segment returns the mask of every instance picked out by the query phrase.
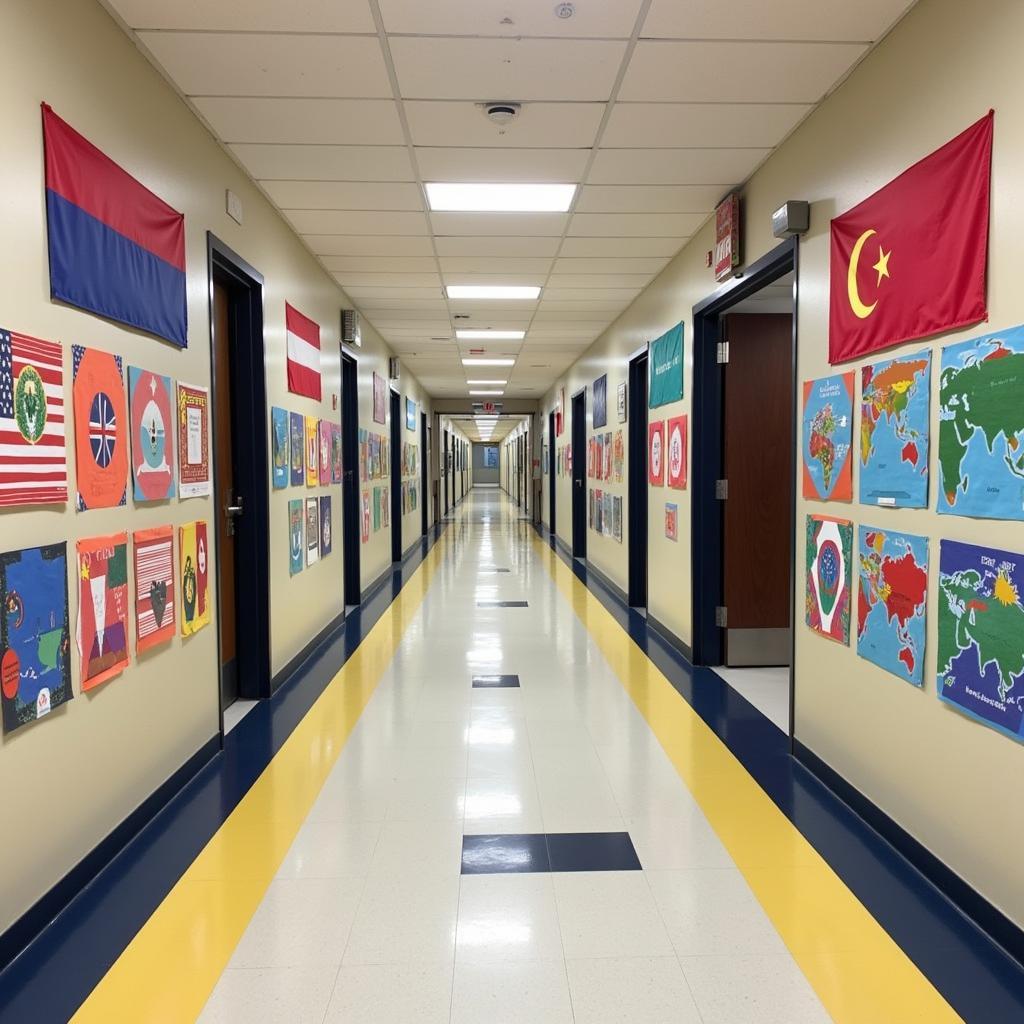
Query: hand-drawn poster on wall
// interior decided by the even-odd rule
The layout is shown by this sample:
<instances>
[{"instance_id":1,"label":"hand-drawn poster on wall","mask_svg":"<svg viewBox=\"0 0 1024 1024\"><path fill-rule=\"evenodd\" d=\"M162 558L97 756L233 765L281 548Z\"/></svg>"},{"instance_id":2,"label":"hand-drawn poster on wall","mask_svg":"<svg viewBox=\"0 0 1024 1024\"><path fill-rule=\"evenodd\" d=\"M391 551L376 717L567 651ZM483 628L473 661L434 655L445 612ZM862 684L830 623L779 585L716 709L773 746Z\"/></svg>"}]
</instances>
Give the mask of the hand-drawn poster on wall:
<instances>
[{"instance_id":1,"label":"hand-drawn poster on wall","mask_svg":"<svg viewBox=\"0 0 1024 1024\"><path fill-rule=\"evenodd\" d=\"M654 408L683 399L683 325L680 323L650 344L649 359L649 408Z\"/></svg>"},{"instance_id":2,"label":"hand-drawn poster on wall","mask_svg":"<svg viewBox=\"0 0 1024 1024\"><path fill-rule=\"evenodd\" d=\"M412 431L416 429L416 403L411 399L406 397L406 429Z\"/></svg>"},{"instance_id":3,"label":"hand-drawn poster on wall","mask_svg":"<svg viewBox=\"0 0 1024 1024\"><path fill-rule=\"evenodd\" d=\"M289 535L289 564L290 576L294 576L302 571L304 564L304 506L302 498L288 501Z\"/></svg>"},{"instance_id":4,"label":"hand-drawn poster on wall","mask_svg":"<svg viewBox=\"0 0 1024 1024\"><path fill-rule=\"evenodd\" d=\"M617 388L617 416L619 424L625 422L627 418L627 382L620 382Z\"/></svg>"},{"instance_id":5,"label":"hand-drawn poster on wall","mask_svg":"<svg viewBox=\"0 0 1024 1024\"><path fill-rule=\"evenodd\" d=\"M664 482L664 424L661 420L648 424L648 468L649 484L655 486L662 486Z\"/></svg>"},{"instance_id":6,"label":"hand-drawn poster on wall","mask_svg":"<svg viewBox=\"0 0 1024 1024\"><path fill-rule=\"evenodd\" d=\"M132 467L134 483L134 498L136 502L166 499L175 496L173 442L172 379L130 365L128 369L129 393L129 412L131 424Z\"/></svg>"},{"instance_id":7,"label":"hand-drawn poster on wall","mask_svg":"<svg viewBox=\"0 0 1024 1024\"><path fill-rule=\"evenodd\" d=\"M593 426L597 428L605 426L607 422L607 376L606 373L593 382Z\"/></svg>"},{"instance_id":8,"label":"hand-drawn poster on wall","mask_svg":"<svg viewBox=\"0 0 1024 1024\"><path fill-rule=\"evenodd\" d=\"M4 733L9 733L48 714L51 710L73 698L70 663L70 639L66 566L66 543L0 553L0 688Z\"/></svg>"},{"instance_id":9,"label":"hand-drawn poster on wall","mask_svg":"<svg viewBox=\"0 0 1024 1024\"><path fill-rule=\"evenodd\" d=\"M320 505L319 512L319 522L320 526L319 537L321 559L330 554L332 550L332 496L321 496L319 500Z\"/></svg>"},{"instance_id":10,"label":"hand-drawn poster on wall","mask_svg":"<svg viewBox=\"0 0 1024 1024\"><path fill-rule=\"evenodd\" d=\"M807 625L815 632L844 645L850 644L850 612L852 543L853 527L851 521L808 515L806 522L806 549L805 556L806 586L805 609Z\"/></svg>"},{"instance_id":11,"label":"hand-drawn poster on wall","mask_svg":"<svg viewBox=\"0 0 1024 1024\"><path fill-rule=\"evenodd\" d=\"M372 413L374 421L381 424L386 423L387 389L387 383L385 379L374 372L372 377L373 387L373 408Z\"/></svg>"},{"instance_id":12,"label":"hand-drawn poster on wall","mask_svg":"<svg viewBox=\"0 0 1024 1024\"><path fill-rule=\"evenodd\" d=\"M624 459L624 439L622 430L618 430L614 432L613 445L613 453L612 458L613 478L616 483L620 483L623 481Z\"/></svg>"},{"instance_id":13,"label":"hand-drawn poster on wall","mask_svg":"<svg viewBox=\"0 0 1024 1024\"><path fill-rule=\"evenodd\" d=\"M77 511L124 505L126 501L126 487L128 464L128 432L121 357L72 344L73 378L73 402L75 418L75 443L77 478Z\"/></svg>"},{"instance_id":14,"label":"hand-drawn poster on wall","mask_svg":"<svg viewBox=\"0 0 1024 1024\"><path fill-rule=\"evenodd\" d=\"M665 503L665 535L667 539L674 541L678 541L678 504L674 503Z\"/></svg>"},{"instance_id":15,"label":"hand-drawn poster on wall","mask_svg":"<svg viewBox=\"0 0 1024 1024\"><path fill-rule=\"evenodd\" d=\"M318 486L319 479L319 451L318 420L314 417L306 416L305 421L305 447L306 469L306 485L310 487Z\"/></svg>"},{"instance_id":16,"label":"hand-drawn poster on wall","mask_svg":"<svg viewBox=\"0 0 1024 1024\"><path fill-rule=\"evenodd\" d=\"M1016 520L1024 520L1024 325L947 347L942 352L940 380L939 445L940 487L937 508L938 513Z\"/></svg>"},{"instance_id":17,"label":"hand-drawn poster on wall","mask_svg":"<svg viewBox=\"0 0 1024 1024\"><path fill-rule=\"evenodd\" d=\"M181 590L182 612L181 632L183 636L194 634L210 623L208 526L206 521L196 521L179 527L179 567L181 575Z\"/></svg>"},{"instance_id":18,"label":"hand-drawn poster on wall","mask_svg":"<svg viewBox=\"0 0 1024 1024\"><path fill-rule=\"evenodd\" d=\"M940 698L975 719L1024 743L1024 554L942 540L940 554L938 621L937 692Z\"/></svg>"},{"instance_id":19,"label":"hand-drawn poster on wall","mask_svg":"<svg viewBox=\"0 0 1024 1024\"><path fill-rule=\"evenodd\" d=\"M687 484L687 416L683 415L669 420L667 424L667 483L670 488L679 489L685 489Z\"/></svg>"},{"instance_id":20,"label":"hand-drawn poster on wall","mask_svg":"<svg viewBox=\"0 0 1024 1024\"><path fill-rule=\"evenodd\" d=\"M331 423L331 483L342 483L343 462L342 449L342 436L340 424L335 423Z\"/></svg>"},{"instance_id":21,"label":"hand-drawn poster on wall","mask_svg":"<svg viewBox=\"0 0 1024 1024\"><path fill-rule=\"evenodd\" d=\"M803 384L803 426L802 457L803 497L821 501L852 501L852 463L850 457L852 438L854 371L807 382Z\"/></svg>"},{"instance_id":22,"label":"hand-drawn poster on wall","mask_svg":"<svg viewBox=\"0 0 1024 1024\"><path fill-rule=\"evenodd\" d=\"M865 504L894 507L925 508L928 503L929 406L931 352L927 350L916 355L883 361L862 368L862 395L860 433L860 501Z\"/></svg>"},{"instance_id":23,"label":"hand-drawn poster on wall","mask_svg":"<svg viewBox=\"0 0 1024 1024\"><path fill-rule=\"evenodd\" d=\"M370 521L371 517L370 508L370 495L368 491L363 491L361 495L361 543L368 543L370 532Z\"/></svg>"},{"instance_id":24,"label":"hand-drawn poster on wall","mask_svg":"<svg viewBox=\"0 0 1024 1024\"><path fill-rule=\"evenodd\" d=\"M173 566L173 529L170 525L133 532L133 541L135 578L137 651L141 652L172 638L175 632L175 592Z\"/></svg>"},{"instance_id":25,"label":"hand-drawn poster on wall","mask_svg":"<svg viewBox=\"0 0 1024 1024\"><path fill-rule=\"evenodd\" d=\"M272 472L272 485L274 489L282 489L288 486L290 468L289 463L289 415L287 410L275 407L271 408Z\"/></svg>"},{"instance_id":26,"label":"hand-drawn poster on wall","mask_svg":"<svg viewBox=\"0 0 1024 1024\"><path fill-rule=\"evenodd\" d=\"M623 498L620 496L614 496L612 502L612 518L613 526L612 533L615 540L620 543L622 542L622 524Z\"/></svg>"},{"instance_id":27,"label":"hand-drawn poster on wall","mask_svg":"<svg viewBox=\"0 0 1024 1024\"><path fill-rule=\"evenodd\" d=\"M128 633L129 609L127 557L127 533L77 541L78 567L78 608L77 643L80 656L81 687L84 692L119 674L129 663Z\"/></svg>"},{"instance_id":28,"label":"hand-drawn poster on wall","mask_svg":"<svg viewBox=\"0 0 1024 1024\"><path fill-rule=\"evenodd\" d=\"M177 385L179 494L181 498L208 496L211 492L209 412L209 388L185 384L179 381Z\"/></svg>"},{"instance_id":29,"label":"hand-drawn poster on wall","mask_svg":"<svg viewBox=\"0 0 1024 1024\"><path fill-rule=\"evenodd\" d=\"M306 565L314 565L319 559L319 548L320 544L319 529L319 507L318 500L315 496L306 498L306 519L305 523L306 535Z\"/></svg>"},{"instance_id":30,"label":"hand-drawn poster on wall","mask_svg":"<svg viewBox=\"0 0 1024 1024\"><path fill-rule=\"evenodd\" d=\"M295 486L302 486L305 479L305 419L301 413L290 412L289 417L290 428L289 432L290 462L290 485Z\"/></svg>"},{"instance_id":31,"label":"hand-drawn poster on wall","mask_svg":"<svg viewBox=\"0 0 1024 1024\"><path fill-rule=\"evenodd\" d=\"M321 486L329 485L331 481L331 422L322 419L319 424L319 482Z\"/></svg>"},{"instance_id":32,"label":"hand-drawn poster on wall","mask_svg":"<svg viewBox=\"0 0 1024 1024\"><path fill-rule=\"evenodd\" d=\"M923 684L923 661L925 644L928 570L928 540L924 537L861 526L859 530L858 557L859 567L857 654L918 687Z\"/></svg>"}]
</instances>

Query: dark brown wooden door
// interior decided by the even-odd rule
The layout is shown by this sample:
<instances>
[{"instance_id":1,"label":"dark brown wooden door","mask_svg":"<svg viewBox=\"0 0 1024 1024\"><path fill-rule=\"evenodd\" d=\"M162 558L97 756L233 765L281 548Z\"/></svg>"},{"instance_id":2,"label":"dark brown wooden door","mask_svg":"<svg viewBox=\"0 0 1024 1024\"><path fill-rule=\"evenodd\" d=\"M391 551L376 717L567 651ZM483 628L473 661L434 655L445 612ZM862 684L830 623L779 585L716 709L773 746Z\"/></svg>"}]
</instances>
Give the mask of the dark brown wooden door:
<instances>
[{"instance_id":1,"label":"dark brown wooden door","mask_svg":"<svg viewBox=\"0 0 1024 1024\"><path fill-rule=\"evenodd\" d=\"M724 505L724 598L727 616L725 664L788 664L790 653L790 575L793 555L791 508L794 482L792 317L788 314L736 314L723 317L723 330L730 349L724 376L724 475L729 490Z\"/></svg>"}]
</instances>

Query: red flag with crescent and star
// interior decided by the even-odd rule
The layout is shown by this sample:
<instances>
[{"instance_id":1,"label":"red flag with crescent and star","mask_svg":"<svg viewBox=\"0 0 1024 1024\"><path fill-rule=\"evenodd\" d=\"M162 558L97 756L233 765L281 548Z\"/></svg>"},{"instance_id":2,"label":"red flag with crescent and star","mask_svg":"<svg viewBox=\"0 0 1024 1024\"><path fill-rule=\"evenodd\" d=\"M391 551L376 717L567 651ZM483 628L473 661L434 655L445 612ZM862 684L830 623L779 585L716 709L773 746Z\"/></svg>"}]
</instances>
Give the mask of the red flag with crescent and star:
<instances>
[{"instance_id":1,"label":"red flag with crescent and star","mask_svg":"<svg viewBox=\"0 0 1024 1024\"><path fill-rule=\"evenodd\" d=\"M919 161L864 201L831 221L829 362L834 364L914 339L987 320L986 289L990 178L994 112L989 113L936 151Z\"/></svg>"}]
</instances>

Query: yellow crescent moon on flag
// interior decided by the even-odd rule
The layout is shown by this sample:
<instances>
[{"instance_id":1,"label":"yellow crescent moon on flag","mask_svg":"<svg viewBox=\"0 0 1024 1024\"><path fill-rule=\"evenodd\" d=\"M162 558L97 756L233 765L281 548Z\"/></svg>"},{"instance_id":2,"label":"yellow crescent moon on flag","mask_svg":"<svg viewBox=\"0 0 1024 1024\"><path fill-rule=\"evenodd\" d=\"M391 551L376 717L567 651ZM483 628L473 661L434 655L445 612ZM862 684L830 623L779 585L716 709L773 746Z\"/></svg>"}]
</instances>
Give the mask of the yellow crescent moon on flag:
<instances>
[{"instance_id":1,"label":"yellow crescent moon on flag","mask_svg":"<svg viewBox=\"0 0 1024 1024\"><path fill-rule=\"evenodd\" d=\"M857 273L861 252L865 243L871 236L876 234L875 229L867 229L857 240L853 248L848 269L848 296L850 305L855 315L861 319L865 319L871 315L877 305L877 301L867 306L861 300L858 292L857 279Z\"/></svg>"}]
</instances>

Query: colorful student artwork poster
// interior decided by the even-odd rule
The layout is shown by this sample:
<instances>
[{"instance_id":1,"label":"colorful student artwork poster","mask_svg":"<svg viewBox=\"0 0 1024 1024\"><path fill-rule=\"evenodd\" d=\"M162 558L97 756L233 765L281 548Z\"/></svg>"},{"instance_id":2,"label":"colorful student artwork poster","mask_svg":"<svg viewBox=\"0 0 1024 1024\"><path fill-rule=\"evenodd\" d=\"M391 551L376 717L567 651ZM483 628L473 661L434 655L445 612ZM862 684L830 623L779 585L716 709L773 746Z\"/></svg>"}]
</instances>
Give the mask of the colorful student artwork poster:
<instances>
[{"instance_id":1,"label":"colorful student artwork poster","mask_svg":"<svg viewBox=\"0 0 1024 1024\"><path fill-rule=\"evenodd\" d=\"M604 507L603 500L603 491L598 489L594 491L595 512L594 513L594 529L599 534L603 532L603 511Z\"/></svg>"},{"instance_id":2,"label":"colorful student artwork poster","mask_svg":"<svg viewBox=\"0 0 1024 1024\"><path fill-rule=\"evenodd\" d=\"M319 559L320 538L319 523L319 505L317 497L309 497L306 499L305 514L306 546L306 564L310 566L316 563Z\"/></svg>"},{"instance_id":3,"label":"colorful student artwork poster","mask_svg":"<svg viewBox=\"0 0 1024 1024\"><path fill-rule=\"evenodd\" d=\"M649 408L654 408L683 399L683 326L681 322L649 345Z\"/></svg>"},{"instance_id":4,"label":"colorful student artwork poster","mask_svg":"<svg viewBox=\"0 0 1024 1024\"><path fill-rule=\"evenodd\" d=\"M925 645L928 573L928 541L925 537L860 526L858 538L859 584L858 601L857 654L915 686L923 685L923 665Z\"/></svg>"},{"instance_id":5,"label":"colorful student artwork poster","mask_svg":"<svg viewBox=\"0 0 1024 1024\"><path fill-rule=\"evenodd\" d=\"M331 484L331 422L322 419L319 424L319 482L322 487Z\"/></svg>"},{"instance_id":6,"label":"colorful student artwork poster","mask_svg":"<svg viewBox=\"0 0 1024 1024\"><path fill-rule=\"evenodd\" d=\"M72 344L73 380L73 401L75 421L75 444L77 479L77 511L125 505L128 464L128 421L120 356Z\"/></svg>"},{"instance_id":7,"label":"colorful student artwork poster","mask_svg":"<svg viewBox=\"0 0 1024 1024\"><path fill-rule=\"evenodd\" d=\"M66 543L0 553L0 694L2 698L3 730L6 734L47 715L52 709L73 699L71 678Z\"/></svg>"},{"instance_id":8,"label":"colorful student artwork poster","mask_svg":"<svg viewBox=\"0 0 1024 1024\"><path fill-rule=\"evenodd\" d=\"M370 496L368 491L363 491L361 497L361 543L367 543L369 539L370 531L371 514L370 509Z\"/></svg>"},{"instance_id":9,"label":"colorful student artwork poster","mask_svg":"<svg viewBox=\"0 0 1024 1024\"><path fill-rule=\"evenodd\" d=\"M1013 520L1024 520L1024 325L947 347L942 350L939 399L939 453L940 485L937 509L938 513Z\"/></svg>"},{"instance_id":10,"label":"colorful student artwork poster","mask_svg":"<svg viewBox=\"0 0 1024 1024\"><path fill-rule=\"evenodd\" d=\"M593 425L596 428L607 425L607 376L606 373L593 382Z\"/></svg>"},{"instance_id":11,"label":"colorful student artwork poster","mask_svg":"<svg viewBox=\"0 0 1024 1024\"><path fill-rule=\"evenodd\" d=\"M290 482L291 486L303 486L305 479L305 418L301 413L289 412Z\"/></svg>"},{"instance_id":12,"label":"colorful student artwork poster","mask_svg":"<svg viewBox=\"0 0 1024 1024\"><path fill-rule=\"evenodd\" d=\"M622 524L623 498L620 496L614 496L612 502L612 514L613 528L612 532L615 540L620 543L622 542Z\"/></svg>"},{"instance_id":13,"label":"colorful student artwork poster","mask_svg":"<svg viewBox=\"0 0 1024 1024\"><path fill-rule=\"evenodd\" d=\"M930 396L931 352L927 350L916 355L888 360L862 367L859 501L864 504L892 507L925 508L928 503L929 416Z\"/></svg>"},{"instance_id":14,"label":"colorful student artwork poster","mask_svg":"<svg viewBox=\"0 0 1024 1024\"><path fill-rule=\"evenodd\" d=\"M210 441L209 414L209 388L177 382L178 424L178 454L179 492L181 499L206 496L211 495Z\"/></svg>"},{"instance_id":15,"label":"colorful student artwork poster","mask_svg":"<svg viewBox=\"0 0 1024 1024\"><path fill-rule=\"evenodd\" d=\"M853 526L851 521L808 515L806 523L806 548L805 559L806 581L806 623L814 632L847 646L850 640L851 586L851 569Z\"/></svg>"},{"instance_id":16,"label":"colorful student artwork poster","mask_svg":"<svg viewBox=\"0 0 1024 1024\"><path fill-rule=\"evenodd\" d=\"M290 464L289 465L290 445L289 414L287 410L276 407L271 408L272 472L272 485L274 489L283 489L287 487L289 482Z\"/></svg>"},{"instance_id":17,"label":"colorful student artwork poster","mask_svg":"<svg viewBox=\"0 0 1024 1024\"><path fill-rule=\"evenodd\" d=\"M136 502L160 500L173 497L175 492L173 445L172 382L170 377L160 375L129 365L128 371L129 413L131 424L132 467L134 484L134 498Z\"/></svg>"},{"instance_id":18,"label":"colorful student artwork poster","mask_svg":"<svg viewBox=\"0 0 1024 1024\"><path fill-rule=\"evenodd\" d=\"M410 431L414 431L416 427L416 404L411 398L406 398L406 429Z\"/></svg>"},{"instance_id":19,"label":"colorful student artwork poster","mask_svg":"<svg viewBox=\"0 0 1024 1024\"><path fill-rule=\"evenodd\" d=\"M78 569L78 609L77 642L80 657L81 689L86 691L118 675L129 663L128 633L129 611L127 555L127 532L115 535L77 541Z\"/></svg>"},{"instance_id":20,"label":"colorful student artwork poster","mask_svg":"<svg viewBox=\"0 0 1024 1024\"><path fill-rule=\"evenodd\" d=\"M372 385L373 389L372 393L373 403L372 415L375 422L382 424L386 423L387 387L386 379L373 372L372 379Z\"/></svg>"},{"instance_id":21,"label":"colorful student artwork poster","mask_svg":"<svg viewBox=\"0 0 1024 1024\"><path fill-rule=\"evenodd\" d=\"M616 430L613 439L612 468L614 481L620 484L623 480L624 460L624 438L622 430Z\"/></svg>"},{"instance_id":22,"label":"colorful student artwork poster","mask_svg":"<svg viewBox=\"0 0 1024 1024\"><path fill-rule=\"evenodd\" d=\"M688 421L687 416L683 415L669 420L667 424L667 483L670 488L679 489L685 489L687 485L687 459Z\"/></svg>"},{"instance_id":23,"label":"colorful student artwork poster","mask_svg":"<svg viewBox=\"0 0 1024 1024\"><path fill-rule=\"evenodd\" d=\"M67 465L62 350L59 343L42 340L0 328L0 508L24 505L67 502Z\"/></svg>"},{"instance_id":24,"label":"colorful student artwork poster","mask_svg":"<svg viewBox=\"0 0 1024 1024\"><path fill-rule=\"evenodd\" d=\"M136 625L137 649L140 653L173 637L175 632L175 594L173 566L173 529L170 525L133 532L136 603Z\"/></svg>"},{"instance_id":25,"label":"colorful student artwork poster","mask_svg":"<svg viewBox=\"0 0 1024 1024\"><path fill-rule=\"evenodd\" d=\"M324 558L332 552L332 496L321 496L319 500L319 520L320 528L319 532L320 558Z\"/></svg>"},{"instance_id":26,"label":"colorful student artwork poster","mask_svg":"<svg viewBox=\"0 0 1024 1024\"><path fill-rule=\"evenodd\" d=\"M306 485L310 487L318 486L319 480L319 421L314 417L307 417L305 419L305 447L306 469Z\"/></svg>"},{"instance_id":27,"label":"colorful student artwork poster","mask_svg":"<svg viewBox=\"0 0 1024 1024\"><path fill-rule=\"evenodd\" d=\"M821 501L852 501L852 463L850 457L852 438L854 371L806 382L803 386L803 442L802 455L803 497Z\"/></svg>"},{"instance_id":28,"label":"colorful student artwork poster","mask_svg":"<svg viewBox=\"0 0 1024 1024\"><path fill-rule=\"evenodd\" d=\"M342 483L343 464L342 447L342 436L340 424L335 423L331 423L331 483Z\"/></svg>"},{"instance_id":29,"label":"colorful student artwork poster","mask_svg":"<svg viewBox=\"0 0 1024 1024\"><path fill-rule=\"evenodd\" d=\"M181 603L182 607L181 630L183 636L192 635L210 623L209 572L209 535L207 522L199 520L179 526L179 565L181 577Z\"/></svg>"},{"instance_id":30,"label":"colorful student artwork poster","mask_svg":"<svg viewBox=\"0 0 1024 1024\"><path fill-rule=\"evenodd\" d=\"M648 468L649 484L655 486L664 486L664 424L661 420L648 424Z\"/></svg>"},{"instance_id":31,"label":"colorful student artwork poster","mask_svg":"<svg viewBox=\"0 0 1024 1024\"><path fill-rule=\"evenodd\" d=\"M674 503L665 503L665 535L667 539L674 541L678 541L678 504Z\"/></svg>"},{"instance_id":32,"label":"colorful student artwork poster","mask_svg":"<svg viewBox=\"0 0 1024 1024\"><path fill-rule=\"evenodd\" d=\"M302 498L288 501L289 541L289 564L290 576L301 573L304 566L304 506Z\"/></svg>"},{"instance_id":33,"label":"colorful student artwork poster","mask_svg":"<svg viewBox=\"0 0 1024 1024\"><path fill-rule=\"evenodd\" d=\"M620 382L617 388L617 418L619 423L624 423L627 419L627 382Z\"/></svg>"},{"instance_id":34,"label":"colorful student artwork poster","mask_svg":"<svg viewBox=\"0 0 1024 1024\"><path fill-rule=\"evenodd\" d=\"M1024 743L1024 554L943 540L940 548L937 681L938 697L971 717Z\"/></svg>"}]
</instances>

